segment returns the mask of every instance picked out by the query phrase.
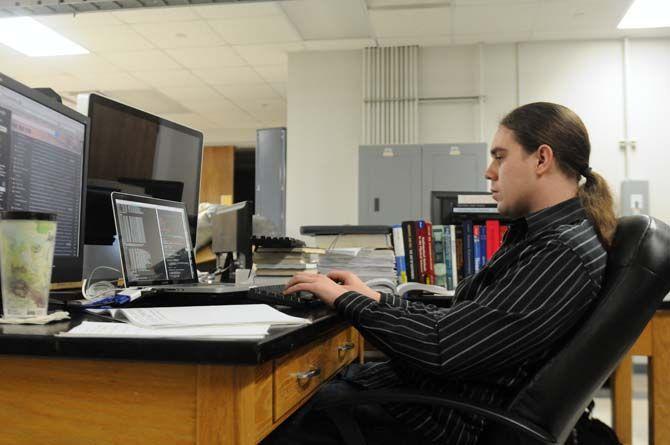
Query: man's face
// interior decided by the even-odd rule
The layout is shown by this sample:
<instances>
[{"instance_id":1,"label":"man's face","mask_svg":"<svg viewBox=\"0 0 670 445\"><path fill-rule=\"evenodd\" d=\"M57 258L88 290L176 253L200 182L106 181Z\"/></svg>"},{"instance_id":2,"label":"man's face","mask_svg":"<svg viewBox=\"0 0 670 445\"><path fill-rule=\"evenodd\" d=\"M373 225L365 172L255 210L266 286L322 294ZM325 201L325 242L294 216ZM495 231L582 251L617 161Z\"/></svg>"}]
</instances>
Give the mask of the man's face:
<instances>
[{"instance_id":1,"label":"man's face","mask_svg":"<svg viewBox=\"0 0 670 445\"><path fill-rule=\"evenodd\" d=\"M535 154L528 155L516 140L512 131L501 125L498 129L492 142L491 155L492 159L485 173L485 177L491 181L491 190L496 201L498 212L502 215L509 218L516 218L527 215L530 211L531 205L531 198L534 192L536 176L534 172L537 162Z\"/></svg>"}]
</instances>

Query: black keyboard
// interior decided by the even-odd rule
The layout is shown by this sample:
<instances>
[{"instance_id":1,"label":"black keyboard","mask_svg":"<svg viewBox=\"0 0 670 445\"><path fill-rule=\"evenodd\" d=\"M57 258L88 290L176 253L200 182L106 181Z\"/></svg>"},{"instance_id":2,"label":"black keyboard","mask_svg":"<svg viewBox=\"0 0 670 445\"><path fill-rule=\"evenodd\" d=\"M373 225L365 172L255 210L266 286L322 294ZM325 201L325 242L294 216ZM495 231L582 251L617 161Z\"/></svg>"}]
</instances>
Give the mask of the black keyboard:
<instances>
[{"instance_id":1,"label":"black keyboard","mask_svg":"<svg viewBox=\"0 0 670 445\"><path fill-rule=\"evenodd\" d=\"M272 285L270 286L262 286L250 288L248 292L248 298L253 300L272 305L279 305L288 306L296 308L308 308L322 306L323 302L310 292L302 291L286 295L283 294L285 287L284 285Z\"/></svg>"},{"instance_id":2,"label":"black keyboard","mask_svg":"<svg viewBox=\"0 0 670 445\"><path fill-rule=\"evenodd\" d=\"M306 245L304 241L289 237L281 237L259 236L251 236L251 243L253 246L265 248L282 248L287 249L305 247Z\"/></svg>"}]
</instances>

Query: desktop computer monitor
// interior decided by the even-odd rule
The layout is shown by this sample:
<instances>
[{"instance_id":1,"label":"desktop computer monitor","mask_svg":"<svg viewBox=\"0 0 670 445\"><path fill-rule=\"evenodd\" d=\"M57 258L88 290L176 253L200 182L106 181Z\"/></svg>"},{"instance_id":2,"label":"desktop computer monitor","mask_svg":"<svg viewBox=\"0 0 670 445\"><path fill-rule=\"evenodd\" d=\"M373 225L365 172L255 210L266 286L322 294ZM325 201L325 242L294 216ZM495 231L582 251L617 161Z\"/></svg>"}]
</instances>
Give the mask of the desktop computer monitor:
<instances>
[{"instance_id":1,"label":"desktop computer monitor","mask_svg":"<svg viewBox=\"0 0 670 445\"><path fill-rule=\"evenodd\" d=\"M183 202L186 206L192 242L195 246L201 168L203 149L203 133L98 94L91 94L78 97L78 110L87 113L90 119L90 139L87 184L87 225L85 234L84 273L88 277L99 265L120 268L120 262L111 202L111 193L115 191ZM109 269L101 269L95 277L112 279L118 276Z\"/></svg>"},{"instance_id":2,"label":"desktop computer monitor","mask_svg":"<svg viewBox=\"0 0 670 445\"><path fill-rule=\"evenodd\" d=\"M0 209L57 213L57 231L52 282L60 283L81 281L82 276L83 252L83 229L84 225L86 160L88 141L88 118L44 95L7 77L0 73Z\"/></svg>"},{"instance_id":3,"label":"desktop computer monitor","mask_svg":"<svg viewBox=\"0 0 670 445\"><path fill-rule=\"evenodd\" d=\"M88 217L90 224L86 227L85 244L111 245L115 234L110 196L113 191L145 195L157 198L183 202L186 206L192 240L195 244L203 143L203 133L97 94L91 94L88 98L88 115L91 121L88 178Z\"/></svg>"}]
</instances>

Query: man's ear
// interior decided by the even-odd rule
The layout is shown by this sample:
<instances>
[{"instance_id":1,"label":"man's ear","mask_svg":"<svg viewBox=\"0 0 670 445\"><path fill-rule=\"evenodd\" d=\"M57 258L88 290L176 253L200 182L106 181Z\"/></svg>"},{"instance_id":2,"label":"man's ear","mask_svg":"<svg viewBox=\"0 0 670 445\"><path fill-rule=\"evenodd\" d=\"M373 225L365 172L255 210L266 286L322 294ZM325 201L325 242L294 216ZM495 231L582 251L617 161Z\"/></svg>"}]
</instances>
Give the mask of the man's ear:
<instances>
[{"instance_id":1,"label":"man's ear","mask_svg":"<svg viewBox=\"0 0 670 445\"><path fill-rule=\"evenodd\" d=\"M546 144L541 144L535 153L537 161L536 173L540 175L547 173L553 165L555 160L553 150L550 146Z\"/></svg>"}]
</instances>

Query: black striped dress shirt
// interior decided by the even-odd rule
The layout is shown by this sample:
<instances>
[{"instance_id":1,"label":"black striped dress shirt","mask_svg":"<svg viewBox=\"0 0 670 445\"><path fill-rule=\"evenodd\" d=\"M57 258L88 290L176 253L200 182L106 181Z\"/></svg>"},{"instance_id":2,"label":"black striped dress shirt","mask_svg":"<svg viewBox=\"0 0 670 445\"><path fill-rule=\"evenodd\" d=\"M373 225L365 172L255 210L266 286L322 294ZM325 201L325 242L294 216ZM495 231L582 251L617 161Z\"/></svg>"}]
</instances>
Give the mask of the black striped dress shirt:
<instances>
[{"instance_id":1,"label":"black striped dress shirt","mask_svg":"<svg viewBox=\"0 0 670 445\"><path fill-rule=\"evenodd\" d=\"M573 198L513 222L500 249L480 272L462 281L456 291L456 301L451 308L443 308L404 300L389 294L383 294L379 303L355 292L346 292L335 301L336 310L354 325L366 339L388 355L392 360L368 367L354 378L353 382L370 389L409 386L432 392L444 391L498 407L510 401L525 381L545 362L552 351L586 313L599 292L606 263L606 253L578 198ZM475 444L485 425L485 420L480 417L458 413L450 409L397 404L387 407L392 414L411 428L436 443L459 444Z\"/></svg>"}]
</instances>

